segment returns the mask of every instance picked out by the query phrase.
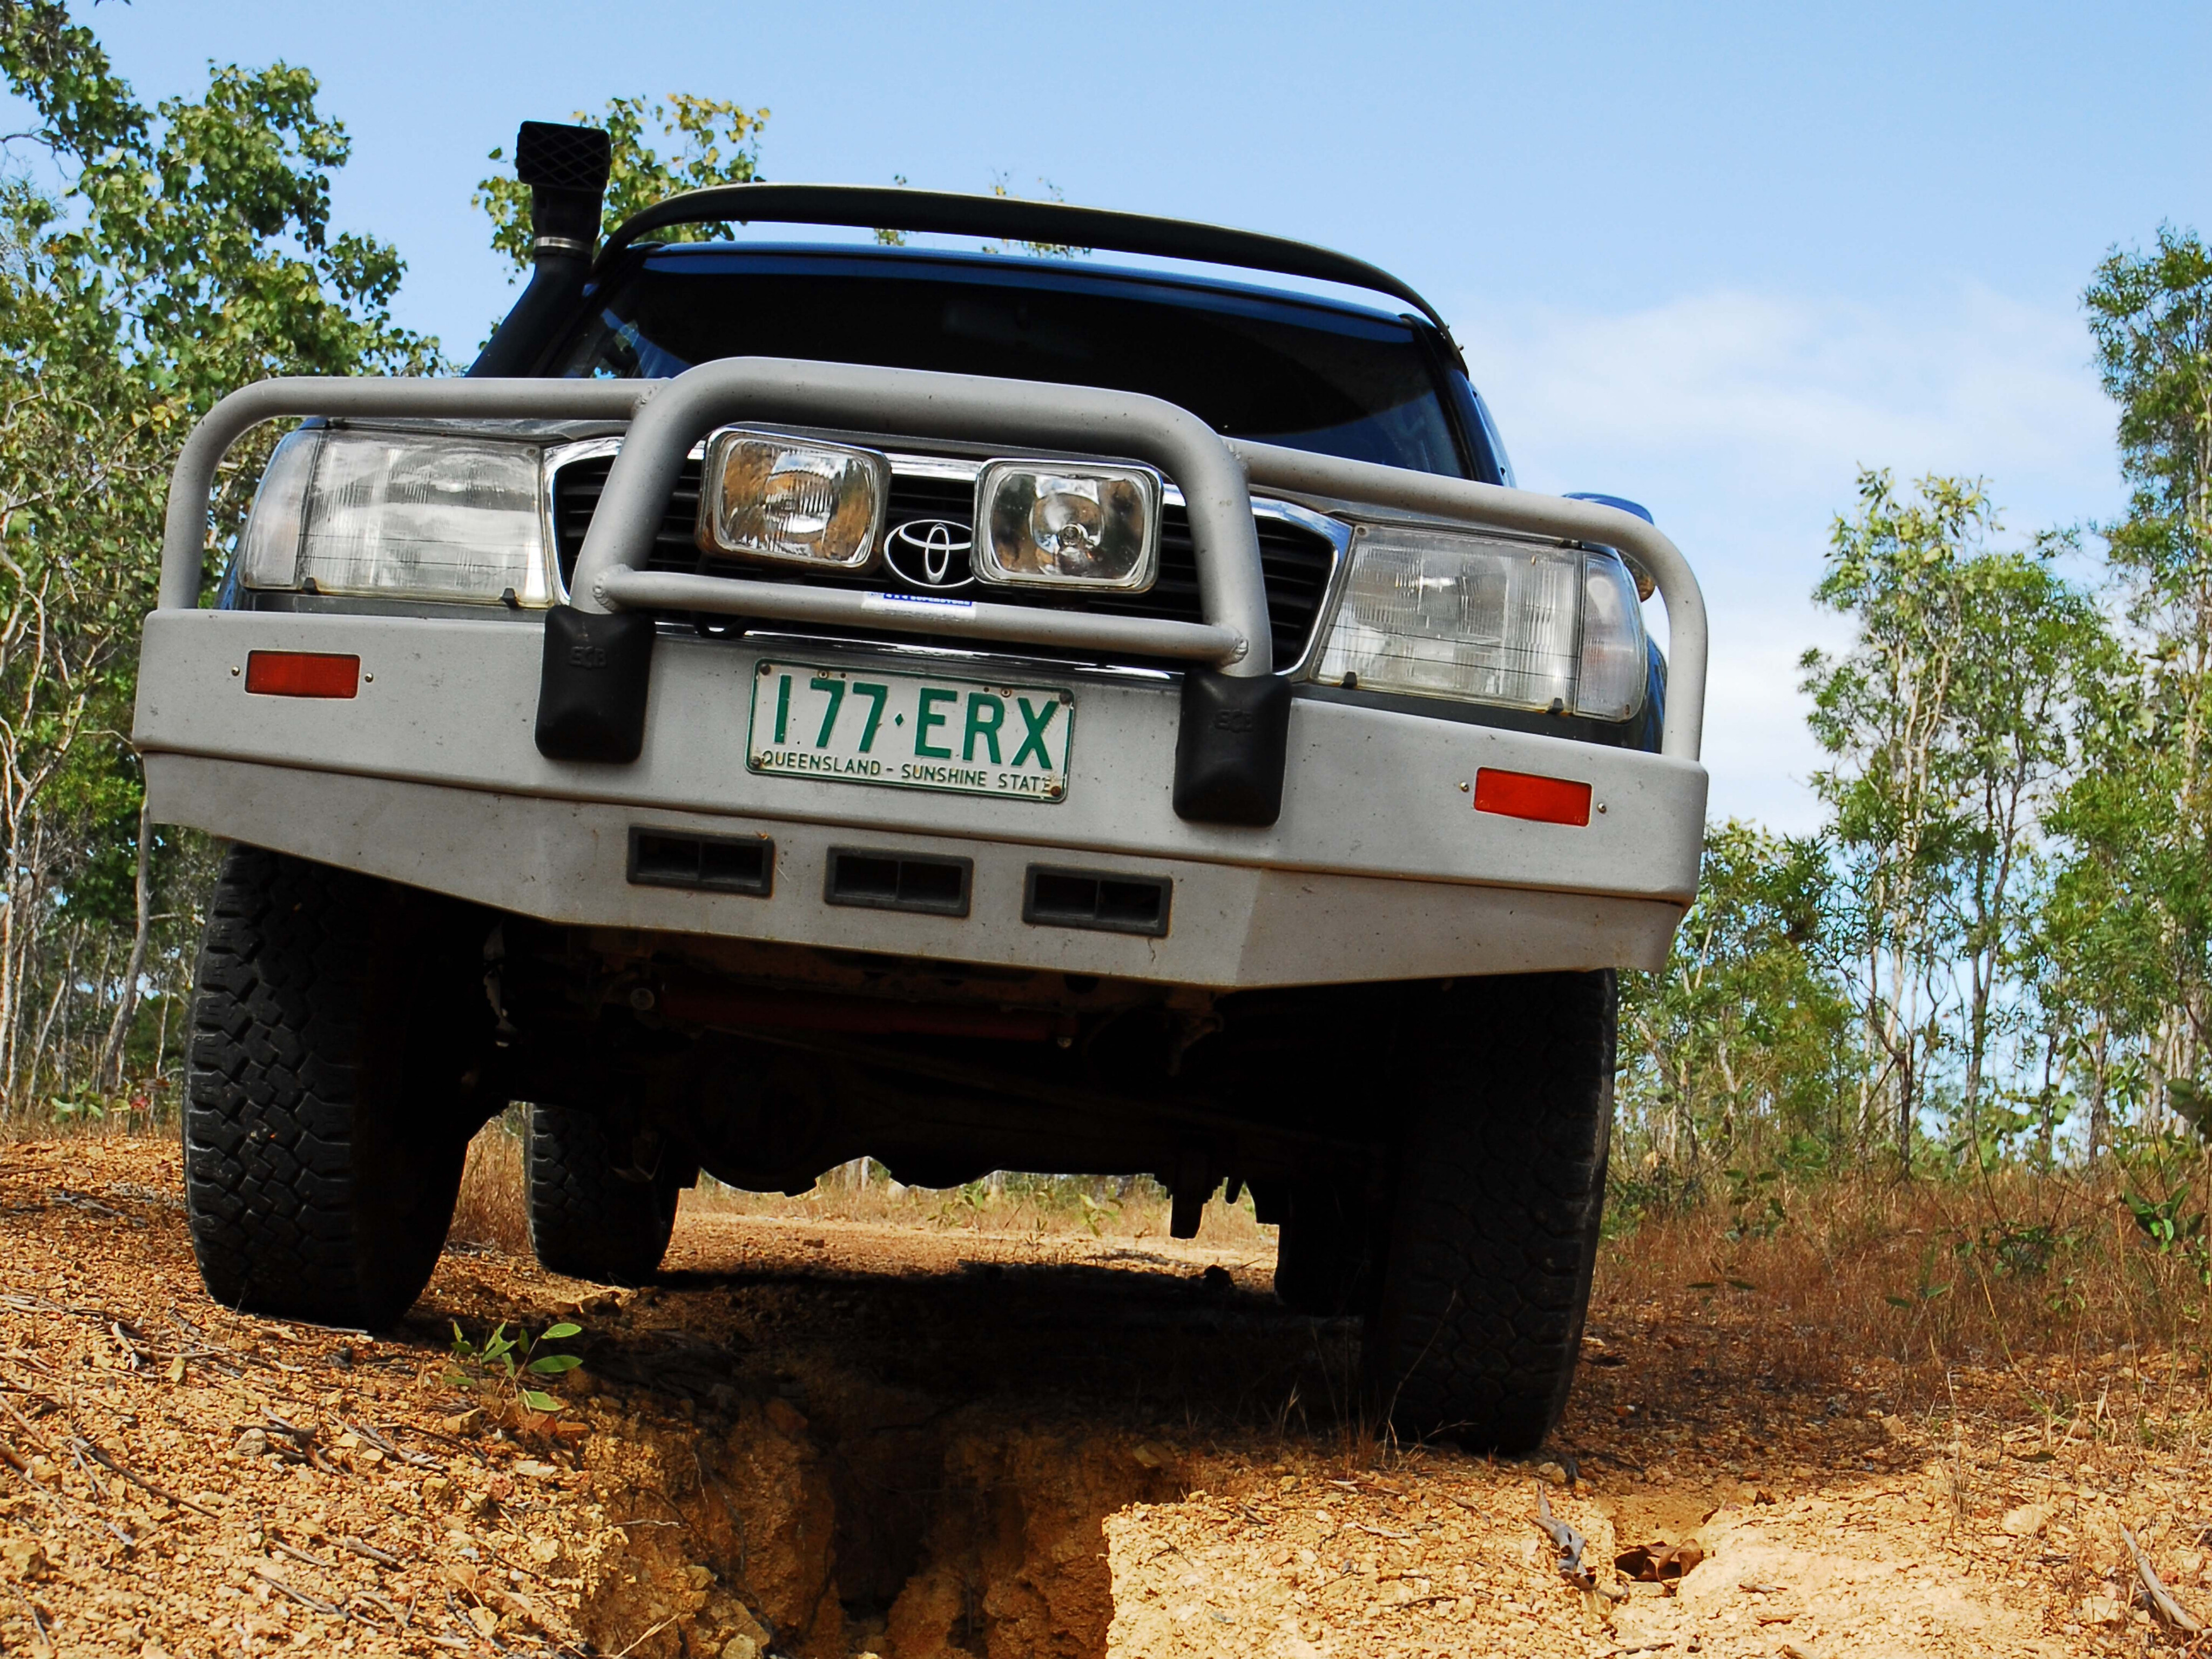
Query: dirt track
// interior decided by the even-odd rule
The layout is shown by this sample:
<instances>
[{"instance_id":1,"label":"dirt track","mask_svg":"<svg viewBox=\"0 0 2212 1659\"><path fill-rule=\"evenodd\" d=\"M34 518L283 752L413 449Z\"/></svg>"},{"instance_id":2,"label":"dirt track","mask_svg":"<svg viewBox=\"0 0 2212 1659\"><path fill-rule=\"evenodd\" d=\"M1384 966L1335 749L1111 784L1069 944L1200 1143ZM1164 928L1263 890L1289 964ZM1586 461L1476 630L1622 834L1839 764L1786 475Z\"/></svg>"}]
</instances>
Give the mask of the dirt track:
<instances>
[{"instance_id":1,"label":"dirt track","mask_svg":"<svg viewBox=\"0 0 2212 1659\"><path fill-rule=\"evenodd\" d=\"M2158 1637L2124 1603L2118 1524L2146 1539L2185 1600L2203 1606L2208 1514L2192 1454L2116 1450L2033 1422L2004 1376L1960 1375L1955 1417L1898 1416L1898 1382L1877 1364L1820 1364L1817 1332L1777 1353L1772 1309L1600 1305L1571 1413L1541 1466L1493 1464L1443 1450L1379 1451L1338 1418L1352 1333L1284 1314L1267 1292L1272 1263L1206 1247L686 1214L662 1285L609 1294L492 1253L450 1253L403 1332L374 1340L236 1316L208 1303L190 1261L172 1146L114 1141L0 1147L0 1650L12 1653L223 1656L279 1651L848 1656L1772 1655L2136 1653ZM559 1432L517 1433L494 1395L449 1382L450 1328L565 1317L582 1324ZM1705 1558L1676 1584L1622 1584L1612 1564L1627 1546L1694 1539ZM1571 1585L1533 1521L1538 1492L1588 1539L1599 1589Z\"/></svg>"}]
</instances>

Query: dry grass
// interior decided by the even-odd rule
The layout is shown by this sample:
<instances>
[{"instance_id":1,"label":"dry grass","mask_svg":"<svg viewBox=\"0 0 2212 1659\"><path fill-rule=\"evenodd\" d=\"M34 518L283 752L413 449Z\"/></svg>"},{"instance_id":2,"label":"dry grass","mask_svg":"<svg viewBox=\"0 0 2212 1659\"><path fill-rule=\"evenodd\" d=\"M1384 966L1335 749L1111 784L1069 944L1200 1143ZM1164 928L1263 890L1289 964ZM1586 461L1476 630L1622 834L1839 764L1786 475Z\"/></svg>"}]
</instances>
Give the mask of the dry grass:
<instances>
[{"instance_id":1,"label":"dry grass","mask_svg":"<svg viewBox=\"0 0 2212 1659\"><path fill-rule=\"evenodd\" d=\"M903 1186L889 1179L879 1165L854 1164L831 1171L805 1195L763 1194L730 1188L705 1176L684 1199L685 1208L716 1213L920 1226L985 1234L1030 1237L1085 1234L1103 1237L1163 1237L1170 1231L1167 1194L1152 1181L1056 1177L1011 1174L945 1190ZM471 1143L450 1237L456 1243L519 1253L528 1249L519 1115L512 1113L487 1125ZM1248 1193L1231 1206L1218 1196L1205 1207L1199 1239L1220 1248L1273 1249L1276 1230L1256 1222Z\"/></svg>"},{"instance_id":2,"label":"dry grass","mask_svg":"<svg viewBox=\"0 0 2212 1659\"><path fill-rule=\"evenodd\" d=\"M1771 1382L1822 1389L1876 1371L1896 1379L1895 1406L1936 1406L1960 1377L2005 1378L2054 1421L2095 1407L2100 1433L2138 1438L2149 1431L2149 1383L2157 1377L2163 1424L2209 1411L2206 1256L2186 1238L2162 1251L2123 1200L2119 1179L2021 1175L1978 1186L1853 1178L1777 1182L1745 1203L1719 1200L1635 1218L1601 1249L1592 1319L1683 1329L1715 1324L1749 1334L1743 1359ZM1005 1237L1165 1237L1169 1202L1156 1183L1012 1175L950 1190L899 1187L877 1166L847 1165L799 1197L746 1193L706 1179L684 1199L687 1208L716 1213L907 1226ZM452 1237L463 1243L526 1254L520 1135L513 1118L489 1124L471 1147ZM1276 1231L1254 1220L1248 1195L1232 1206L1216 1198L1205 1210L1200 1243L1270 1256ZM2110 1386L2118 1369L2141 1381L2139 1408Z\"/></svg>"},{"instance_id":3,"label":"dry grass","mask_svg":"<svg viewBox=\"0 0 2212 1659\"><path fill-rule=\"evenodd\" d=\"M1719 1202L1646 1218L1609 1243L1601 1256L1597 1304L1608 1308L1720 1306L1759 1322L1764 1362L1777 1376L1813 1384L1834 1380L1869 1360L1890 1364L1917 1395L1932 1399L1961 1368L2010 1374L2051 1413L2066 1413L2074 1401L2098 1398L2115 1364L2203 1385L2206 1378L2206 1257L2185 1237L2165 1249L2137 1223L2117 1178L2021 1174L1973 1186L1852 1177L1777 1186L1749 1202Z\"/></svg>"},{"instance_id":4,"label":"dry grass","mask_svg":"<svg viewBox=\"0 0 2212 1659\"><path fill-rule=\"evenodd\" d=\"M520 1254L530 1249L523 1196L523 1170L519 1116L511 1112L483 1127L469 1147L453 1219L448 1235L451 1241Z\"/></svg>"},{"instance_id":5,"label":"dry grass","mask_svg":"<svg viewBox=\"0 0 2212 1659\"><path fill-rule=\"evenodd\" d=\"M1166 1192L1149 1178L1060 1177L1008 1173L951 1189L906 1187L888 1179L880 1166L855 1164L830 1172L807 1194L795 1197L745 1192L706 1180L685 1200L689 1206L725 1213L925 1226L984 1234L1035 1236L1085 1234L1103 1237L1161 1237L1169 1234L1170 1206ZM1228 1205L1218 1193L1202 1213L1200 1241L1227 1248L1273 1248L1277 1230L1255 1221L1249 1193Z\"/></svg>"}]
</instances>

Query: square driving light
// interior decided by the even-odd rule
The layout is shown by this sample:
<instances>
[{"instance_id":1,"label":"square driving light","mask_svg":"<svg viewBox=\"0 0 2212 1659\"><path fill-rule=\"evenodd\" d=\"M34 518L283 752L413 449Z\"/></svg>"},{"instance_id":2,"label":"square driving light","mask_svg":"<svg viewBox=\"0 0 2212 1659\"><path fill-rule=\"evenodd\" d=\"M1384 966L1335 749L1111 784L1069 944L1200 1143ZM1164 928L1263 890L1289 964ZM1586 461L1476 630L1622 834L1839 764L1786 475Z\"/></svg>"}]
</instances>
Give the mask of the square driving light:
<instances>
[{"instance_id":1,"label":"square driving light","mask_svg":"<svg viewBox=\"0 0 2212 1659\"><path fill-rule=\"evenodd\" d=\"M1133 592L1149 590L1157 578L1163 484L1160 473L1141 465L994 459L983 468L977 477L975 516L978 531L973 558L975 576L986 584Z\"/></svg>"},{"instance_id":2,"label":"square driving light","mask_svg":"<svg viewBox=\"0 0 2212 1659\"><path fill-rule=\"evenodd\" d=\"M702 551L781 562L810 564L850 571L866 569L875 556L887 507L891 474L887 457L866 448L731 428L712 435L704 461L696 540Z\"/></svg>"}]
</instances>

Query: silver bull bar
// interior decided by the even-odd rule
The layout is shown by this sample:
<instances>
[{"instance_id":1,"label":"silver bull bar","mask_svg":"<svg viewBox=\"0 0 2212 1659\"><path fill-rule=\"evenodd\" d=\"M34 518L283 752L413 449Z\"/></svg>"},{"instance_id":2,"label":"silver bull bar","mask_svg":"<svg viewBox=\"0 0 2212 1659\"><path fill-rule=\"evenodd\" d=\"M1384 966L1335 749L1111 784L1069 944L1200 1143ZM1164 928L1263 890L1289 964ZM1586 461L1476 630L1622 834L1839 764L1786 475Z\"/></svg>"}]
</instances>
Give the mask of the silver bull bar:
<instances>
[{"instance_id":1,"label":"silver bull bar","mask_svg":"<svg viewBox=\"0 0 2212 1659\"><path fill-rule=\"evenodd\" d=\"M713 362L665 380L279 377L228 395L197 425L179 458L167 503L158 603L162 610L193 609L202 582L212 484L223 454L246 431L267 420L305 416L623 420L630 422L570 582L575 610L601 616L667 607L739 616L1042 644L1184 660L1231 680L1259 680L1273 673L1268 612L1249 495L1250 484L1620 549L1649 571L1667 608L1672 646L1662 754L1695 761L1700 748L1707 653L1705 603L1687 562L1668 538L1638 517L1603 506L1220 437L1191 413L1157 398L1097 388L801 360L747 358ZM1203 622L1121 617L987 602L914 617L869 606L866 595L777 583L645 571L655 528L691 447L717 425L744 420L819 425L1129 457L1159 466L1182 490L1193 534Z\"/></svg>"}]
</instances>

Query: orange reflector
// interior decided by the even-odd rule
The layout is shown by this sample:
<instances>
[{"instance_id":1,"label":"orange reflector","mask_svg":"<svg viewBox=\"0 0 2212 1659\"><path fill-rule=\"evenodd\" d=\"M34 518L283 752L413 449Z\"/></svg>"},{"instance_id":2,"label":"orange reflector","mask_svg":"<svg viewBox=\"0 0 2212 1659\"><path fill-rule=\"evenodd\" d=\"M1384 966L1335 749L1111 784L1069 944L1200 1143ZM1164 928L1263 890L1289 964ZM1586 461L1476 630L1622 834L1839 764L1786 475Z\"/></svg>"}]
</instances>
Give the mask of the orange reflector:
<instances>
[{"instance_id":1,"label":"orange reflector","mask_svg":"<svg viewBox=\"0 0 2212 1659\"><path fill-rule=\"evenodd\" d=\"M1475 811L1536 821L1586 827L1591 816L1592 787L1588 783L1492 769L1479 769L1473 796Z\"/></svg>"},{"instance_id":2,"label":"orange reflector","mask_svg":"<svg viewBox=\"0 0 2212 1659\"><path fill-rule=\"evenodd\" d=\"M245 678L246 690L253 694L300 697L351 699L356 696L360 659L356 655L270 651L250 652Z\"/></svg>"}]
</instances>

